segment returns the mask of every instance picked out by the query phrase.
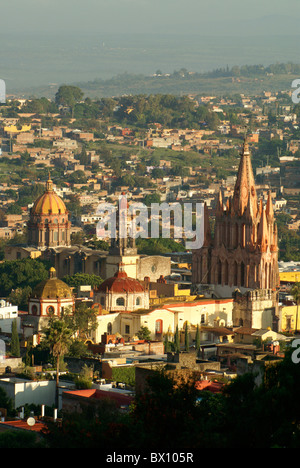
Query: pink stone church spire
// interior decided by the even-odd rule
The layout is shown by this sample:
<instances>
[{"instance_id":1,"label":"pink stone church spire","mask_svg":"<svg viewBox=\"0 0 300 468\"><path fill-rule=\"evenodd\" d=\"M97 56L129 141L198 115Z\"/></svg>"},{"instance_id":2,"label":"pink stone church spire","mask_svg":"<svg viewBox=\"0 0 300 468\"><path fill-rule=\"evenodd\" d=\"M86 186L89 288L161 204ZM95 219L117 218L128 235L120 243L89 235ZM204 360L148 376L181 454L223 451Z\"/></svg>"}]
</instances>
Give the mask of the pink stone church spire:
<instances>
[{"instance_id":1,"label":"pink stone church spire","mask_svg":"<svg viewBox=\"0 0 300 468\"><path fill-rule=\"evenodd\" d=\"M233 197L233 209L235 213L241 216L243 215L247 207L248 203L252 205L250 210L256 217L257 211L257 197L255 185L255 181L252 167L251 160L247 138L245 138L243 145L239 167Z\"/></svg>"}]
</instances>

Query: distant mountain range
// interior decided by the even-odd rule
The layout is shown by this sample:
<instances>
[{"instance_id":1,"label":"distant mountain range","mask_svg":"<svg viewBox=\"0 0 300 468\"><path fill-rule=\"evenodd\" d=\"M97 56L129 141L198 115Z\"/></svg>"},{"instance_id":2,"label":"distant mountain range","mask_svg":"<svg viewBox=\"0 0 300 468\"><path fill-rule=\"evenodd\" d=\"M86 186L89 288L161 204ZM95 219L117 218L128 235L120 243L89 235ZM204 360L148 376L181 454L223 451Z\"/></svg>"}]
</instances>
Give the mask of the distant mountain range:
<instances>
[{"instance_id":1,"label":"distant mountain range","mask_svg":"<svg viewBox=\"0 0 300 468\"><path fill-rule=\"evenodd\" d=\"M159 69L164 74L171 74L176 70L184 68L192 72L201 73L226 67L261 64L265 66L272 63L298 63L299 51L299 37L298 20L290 16L284 17L272 15L255 19L244 18L240 21L218 21L213 19L207 22L201 22L201 18L190 16L190 34L184 33L184 26L174 24L172 34L167 31L149 34L123 34L118 32L107 34L101 32L86 34L81 31L71 34L40 34L4 33L0 30L0 78L5 80L8 94L45 96L53 95L60 84L68 84L83 83L83 87L92 91L90 83L97 82L98 92L103 94L135 91L125 83L117 88L103 81L111 81L115 77L128 75L135 76L131 84L136 81L136 76L150 77ZM173 92L174 87L171 82L158 80L145 83L153 89L164 90L167 83L169 92ZM176 85L176 92L194 92L189 81L189 90L182 81L182 90ZM143 79L138 81L141 92L147 92L147 88L141 87ZM282 86L276 78L270 85ZM287 74L284 87L289 86ZM236 86L237 92L243 92L240 87ZM209 92L209 82L205 88ZM204 85L203 79L200 92Z\"/></svg>"}]
</instances>

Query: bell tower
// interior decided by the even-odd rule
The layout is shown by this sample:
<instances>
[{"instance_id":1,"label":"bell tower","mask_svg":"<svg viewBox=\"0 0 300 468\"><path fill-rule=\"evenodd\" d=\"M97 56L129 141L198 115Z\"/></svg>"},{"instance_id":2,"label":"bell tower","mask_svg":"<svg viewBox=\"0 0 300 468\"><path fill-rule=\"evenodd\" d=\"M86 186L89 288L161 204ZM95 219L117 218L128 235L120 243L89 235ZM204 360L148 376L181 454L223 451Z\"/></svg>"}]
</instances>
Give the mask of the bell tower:
<instances>
[{"instance_id":1,"label":"bell tower","mask_svg":"<svg viewBox=\"0 0 300 468\"><path fill-rule=\"evenodd\" d=\"M232 196L225 201L221 189L218 197L215 216L214 236L208 235L201 249L193 251L192 279L194 291L213 297L231 297L235 293L245 294L250 291L257 290L267 290L275 294L279 285L277 231L274 215L271 192L269 192L266 206L263 206L262 200L258 201L248 143L246 139L244 140L236 182ZM206 216L206 225L208 221Z\"/></svg>"}]
</instances>

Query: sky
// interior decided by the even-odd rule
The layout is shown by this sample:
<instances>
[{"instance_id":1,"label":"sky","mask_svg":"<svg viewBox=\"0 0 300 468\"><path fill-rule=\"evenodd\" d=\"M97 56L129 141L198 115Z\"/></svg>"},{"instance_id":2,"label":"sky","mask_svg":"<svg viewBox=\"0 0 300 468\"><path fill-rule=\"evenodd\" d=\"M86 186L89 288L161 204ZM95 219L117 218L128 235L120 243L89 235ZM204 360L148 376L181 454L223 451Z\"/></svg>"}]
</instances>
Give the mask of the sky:
<instances>
[{"instance_id":1,"label":"sky","mask_svg":"<svg viewBox=\"0 0 300 468\"><path fill-rule=\"evenodd\" d=\"M0 20L0 32L20 32L78 32L86 33L91 32L114 33L174 33L178 34L197 33L231 33L242 34L246 32L251 34L275 31L282 34L291 33L298 34L298 22L300 18L300 0L253 0L246 2L238 0L93 0L10 0L1 5Z\"/></svg>"}]
</instances>

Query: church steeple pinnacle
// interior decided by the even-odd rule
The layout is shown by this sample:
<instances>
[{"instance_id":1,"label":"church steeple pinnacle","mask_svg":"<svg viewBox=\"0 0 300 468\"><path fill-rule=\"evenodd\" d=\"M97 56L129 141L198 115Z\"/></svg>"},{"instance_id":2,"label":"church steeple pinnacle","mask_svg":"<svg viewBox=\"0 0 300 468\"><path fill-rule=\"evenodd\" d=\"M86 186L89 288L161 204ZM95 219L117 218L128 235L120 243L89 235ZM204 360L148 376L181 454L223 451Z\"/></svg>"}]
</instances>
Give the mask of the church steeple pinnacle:
<instances>
[{"instance_id":1,"label":"church steeple pinnacle","mask_svg":"<svg viewBox=\"0 0 300 468\"><path fill-rule=\"evenodd\" d=\"M261 251L266 251L268 246L269 245L270 245L269 235L269 231L268 227L266 210L267 209L263 208L262 209L261 217L258 229L258 244L260 248Z\"/></svg>"},{"instance_id":2,"label":"church steeple pinnacle","mask_svg":"<svg viewBox=\"0 0 300 468\"><path fill-rule=\"evenodd\" d=\"M222 215L224 210L223 209L223 200L222 191L220 190L219 192L217 204L216 211L216 215L219 216L217 215Z\"/></svg>"},{"instance_id":3,"label":"church steeple pinnacle","mask_svg":"<svg viewBox=\"0 0 300 468\"><path fill-rule=\"evenodd\" d=\"M256 217L257 211L257 198L255 186L255 181L251 161L250 153L247 138L245 138L243 145L239 167L233 197L233 207L234 211L237 215L242 216L246 208L247 208L248 202L251 203L251 210Z\"/></svg>"},{"instance_id":4,"label":"church steeple pinnacle","mask_svg":"<svg viewBox=\"0 0 300 468\"><path fill-rule=\"evenodd\" d=\"M272 221L274 217L274 213L272 200L271 191L269 191L268 196L266 208L266 212L268 221L270 222Z\"/></svg>"}]
</instances>

